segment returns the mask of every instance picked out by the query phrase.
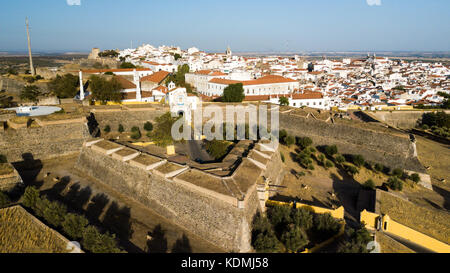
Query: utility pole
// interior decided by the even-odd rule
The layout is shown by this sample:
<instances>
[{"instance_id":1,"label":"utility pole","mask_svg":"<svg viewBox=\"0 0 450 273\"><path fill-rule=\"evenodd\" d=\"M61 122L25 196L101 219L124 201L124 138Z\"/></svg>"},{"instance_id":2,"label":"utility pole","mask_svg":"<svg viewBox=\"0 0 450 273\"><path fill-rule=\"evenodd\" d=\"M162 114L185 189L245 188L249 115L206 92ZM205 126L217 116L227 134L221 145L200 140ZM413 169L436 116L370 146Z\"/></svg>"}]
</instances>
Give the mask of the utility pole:
<instances>
[{"instance_id":1,"label":"utility pole","mask_svg":"<svg viewBox=\"0 0 450 273\"><path fill-rule=\"evenodd\" d=\"M28 18L26 18L26 28L27 32L28 46L29 55L30 69L30 73L33 75L31 76L35 76L35 72L32 59L31 44L29 30L29 25Z\"/></svg>"}]
</instances>

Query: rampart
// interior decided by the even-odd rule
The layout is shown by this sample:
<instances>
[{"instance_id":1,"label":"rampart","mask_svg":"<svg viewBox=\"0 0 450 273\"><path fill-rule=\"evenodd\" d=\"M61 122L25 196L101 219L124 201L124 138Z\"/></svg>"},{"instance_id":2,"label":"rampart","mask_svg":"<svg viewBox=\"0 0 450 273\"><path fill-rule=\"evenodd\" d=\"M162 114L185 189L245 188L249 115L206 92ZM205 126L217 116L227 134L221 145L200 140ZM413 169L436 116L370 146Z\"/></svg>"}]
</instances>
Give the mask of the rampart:
<instances>
[{"instance_id":1,"label":"rampart","mask_svg":"<svg viewBox=\"0 0 450 273\"><path fill-rule=\"evenodd\" d=\"M386 111L368 112L367 114L375 118L380 121L385 123L393 127L404 129L410 129L416 127L418 121L422 118L423 114L428 113L433 111L430 110L428 111ZM444 111L448 114L450 111Z\"/></svg>"},{"instance_id":2,"label":"rampart","mask_svg":"<svg viewBox=\"0 0 450 273\"><path fill-rule=\"evenodd\" d=\"M64 123L39 127L26 127L14 129L10 128L0 132L0 147L2 147L1 154L6 155L9 162L23 161L23 154L30 154L36 159L45 159L72 154L80 152L84 141L89 138L89 133L85 122L80 120L77 122Z\"/></svg>"},{"instance_id":3,"label":"rampart","mask_svg":"<svg viewBox=\"0 0 450 273\"><path fill-rule=\"evenodd\" d=\"M336 145L342 154L361 154L367 160L386 165L392 168L400 168L417 172L425 173L425 169L414 155L414 148L407 134L383 128L371 128L363 122L357 125L352 124L352 121L340 120L335 122L319 120L312 117L305 117L288 113L280 113L280 129L284 129L295 136L306 136L311 138L315 145Z\"/></svg>"},{"instance_id":4,"label":"rampart","mask_svg":"<svg viewBox=\"0 0 450 273\"><path fill-rule=\"evenodd\" d=\"M139 153L116 143L100 140L85 143L75 168L97 179L154 210L162 216L186 228L195 234L228 251L237 252L246 252L251 251L250 241L251 223L259 205L257 190L257 183L263 179L281 171L275 168L281 164L272 164L272 168L267 168L268 164L258 162L250 157L243 158L241 163L231 176L222 177L207 173L191 167L177 164L149 154ZM267 156L267 161L280 161L279 153L272 149L264 149L266 145L256 145L255 149Z\"/></svg>"},{"instance_id":5,"label":"rampart","mask_svg":"<svg viewBox=\"0 0 450 273\"><path fill-rule=\"evenodd\" d=\"M140 108L135 108L135 109L130 106L127 110L121 109L96 109L90 110L93 114L101 129L108 125L110 126L113 131L116 131L120 123L124 126L125 130L130 130L134 125L142 129L146 121L152 121L156 118L164 114L170 110L168 108L158 107Z\"/></svg>"}]
</instances>

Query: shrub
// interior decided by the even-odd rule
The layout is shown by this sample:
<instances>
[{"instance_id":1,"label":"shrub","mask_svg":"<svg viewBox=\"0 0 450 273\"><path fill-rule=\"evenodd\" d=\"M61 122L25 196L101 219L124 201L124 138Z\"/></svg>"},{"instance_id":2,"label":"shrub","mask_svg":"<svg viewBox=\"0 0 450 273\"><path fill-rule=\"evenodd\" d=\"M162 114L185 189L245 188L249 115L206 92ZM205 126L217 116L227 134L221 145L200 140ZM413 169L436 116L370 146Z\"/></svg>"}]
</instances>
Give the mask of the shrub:
<instances>
[{"instance_id":1,"label":"shrub","mask_svg":"<svg viewBox=\"0 0 450 273\"><path fill-rule=\"evenodd\" d=\"M0 155L0 163L5 163L9 162L7 161L7 157L5 155L1 154Z\"/></svg>"},{"instance_id":2,"label":"shrub","mask_svg":"<svg viewBox=\"0 0 450 273\"><path fill-rule=\"evenodd\" d=\"M293 225L291 225L289 229L282 234L281 240L287 249L288 249L293 252L296 252L300 250L309 243L309 242L308 238L306 234L302 229L297 226Z\"/></svg>"},{"instance_id":3,"label":"shrub","mask_svg":"<svg viewBox=\"0 0 450 273\"><path fill-rule=\"evenodd\" d=\"M325 166L326 168L330 168L334 167L334 165L332 161L328 160L325 161Z\"/></svg>"},{"instance_id":4,"label":"shrub","mask_svg":"<svg viewBox=\"0 0 450 273\"><path fill-rule=\"evenodd\" d=\"M119 124L118 128L118 132L122 133L126 130L124 130L124 126L121 124Z\"/></svg>"},{"instance_id":5,"label":"shrub","mask_svg":"<svg viewBox=\"0 0 450 273\"><path fill-rule=\"evenodd\" d=\"M403 187L403 184L401 180L394 176L395 177L390 177L387 182L388 187L392 189L393 190L398 191L402 191Z\"/></svg>"},{"instance_id":6,"label":"shrub","mask_svg":"<svg viewBox=\"0 0 450 273\"><path fill-rule=\"evenodd\" d=\"M422 125L422 127L423 130L428 130L429 128L430 127L426 124Z\"/></svg>"},{"instance_id":7,"label":"shrub","mask_svg":"<svg viewBox=\"0 0 450 273\"><path fill-rule=\"evenodd\" d=\"M291 135L288 135L285 139L285 144L290 147L291 145L295 144L295 137Z\"/></svg>"},{"instance_id":8,"label":"shrub","mask_svg":"<svg viewBox=\"0 0 450 273\"><path fill-rule=\"evenodd\" d=\"M339 254L340 253L368 253L369 251L367 248L368 243L373 240L370 234L365 227L362 227L356 231L350 228L347 232L347 234L350 240L338 249Z\"/></svg>"},{"instance_id":9,"label":"shrub","mask_svg":"<svg viewBox=\"0 0 450 273\"><path fill-rule=\"evenodd\" d=\"M311 138L307 137L301 137L297 138L297 146L298 144L300 148L303 149L307 148L308 146L312 145L313 142Z\"/></svg>"},{"instance_id":10,"label":"shrub","mask_svg":"<svg viewBox=\"0 0 450 273\"><path fill-rule=\"evenodd\" d=\"M403 177L403 176L404 173L402 169L397 168L392 171L392 175L400 178Z\"/></svg>"},{"instance_id":11,"label":"shrub","mask_svg":"<svg viewBox=\"0 0 450 273\"><path fill-rule=\"evenodd\" d=\"M283 163L285 162L285 157L283 153L281 152L280 151L280 156Z\"/></svg>"},{"instance_id":12,"label":"shrub","mask_svg":"<svg viewBox=\"0 0 450 273\"><path fill-rule=\"evenodd\" d=\"M315 170L315 168L313 164L309 164L308 167L309 170Z\"/></svg>"},{"instance_id":13,"label":"shrub","mask_svg":"<svg viewBox=\"0 0 450 273\"><path fill-rule=\"evenodd\" d=\"M383 171L384 168L383 165L382 165L378 163L376 163L374 167L376 171L380 172Z\"/></svg>"},{"instance_id":14,"label":"shrub","mask_svg":"<svg viewBox=\"0 0 450 273\"><path fill-rule=\"evenodd\" d=\"M321 154L319 154L318 157L318 161L322 163L324 166L325 164L325 155Z\"/></svg>"},{"instance_id":15,"label":"shrub","mask_svg":"<svg viewBox=\"0 0 450 273\"><path fill-rule=\"evenodd\" d=\"M353 176L354 175L358 173L359 173L358 167L357 169L355 166L349 165L345 165L345 169L349 174Z\"/></svg>"},{"instance_id":16,"label":"shrub","mask_svg":"<svg viewBox=\"0 0 450 273\"><path fill-rule=\"evenodd\" d=\"M111 130L110 126L108 125L106 125L104 129L104 132L109 133Z\"/></svg>"},{"instance_id":17,"label":"shrub","mask_svg":"<svg viewBox=\"0 0 450 273\"><path fill-rule=\"evenodd\" d=\"M278 251L279 247L279 242L274 233L272 230L263 233L259 233L256 237L255 242L254 240L253 246L257 252L263 253L270 252L274 252Z\"/></svg>"},{"instance_id":18,"label":"shrub","mask_svg":"<svg viewBox=\"0 0 450 273\"><path fill-rule=\"evenodd\" d=\"M285 138L287 137L287 133L286 130L283 129L279 131L279 142L283 144L285 144Z\"/></svg>"},{"instance_id":19,"label":"shrub","mask_svg":"<svg viewBox=\"0 0 450 273\"><path fill-rule=\"evenodd\" d=\"M10 206L11 201L8 196L8 195L4 194L6 193L0 192L0 208L3 208L8 206L9 204Z\"/></svg>"},{"instance_id":20,"label":"shrub","mask_svg":"<svg viewBox=\"0 0 450 273\"><path fill-rule=\"evenodd\" d=\"M372 179L368 179L363 185L364 188L369 189L375 189L375 184L373 180Z\"/></svg>"},{"instance_id":21,"label":"shrub","mask_svg":"<svg viewBox=\"0 0 450 273\"><path fill-rule=\"evenodd\" d=\"M342 155L338 154L337 156L336 154L335 161L339 164L341 164L345 162L345 157Z\"/></svg>"},{"instance_id":22,"label":"shrub","mask_svg":"<svg viewBox=\"0 0 450 273\"><path fill-rule=\"evenodd\" d=\"M325 153L329 156L331 157L338 153L338 149L336 145L332 145L330 146L326 146L325 149Z\"/></svg>"},{"instance_id":23,"label":"shrub","mask_svg":"<svg viewBox=\"0 0 450 273\"><path fill-rule=\"evenodd\" d=\"M415 173L411 174L410 178L413 182L418 183L421 181L419 174Z\"/></svg>"},{"instance_id":24,"label":"shrub","mask_svg":"<svg viewBox=\"0 0 450 273\"><path fill-rule=\"evenodd\" d=\"M364 165L365 161L363 156L361 155L352 155L352 162L358 167L362 167Z\"/></svg>"},{"instance_id":25,"label":"shrub","mask_svg":"<svg viewBox=\"0 0 450 273\"><path fill-rule=\"evenodd\" d=\"M153 124L150 122L146 122L144 125L144 130L148 131L146 132L151 132L153 129Z\"/></svg>"},{"instance_id":26,"label":"shrub","mask_svg":"<svg viewBox=\"0 0 450 273\"><path fill-rule=\"evenodd\" d=\"M66 215L62 224L62 227L64 231L70 238L75 239L80 239L83 237L83 233L85 228L88 224L88 220L84 217L76 214L70 213Z\"/></svg>"},{"instance_id":27,"label":"shrub","mask_svg":"<svg viewBox=\"0 0 450 273\"><path fill-rule=\"evenodd\" d=\"M142 135L141 134L139 127L133 126L135 127L132 127L131 131L131 135L130 135L132 139L136 140L141 138Z\"/></svg>"},{"instance_id":28,"label":"shrub","mask_svg":"<svg viewBox=\"0 0 450 273\"><path fill-rule=\"evenodd\" d=\"M307 150L311 153L315 153L317 151L314 147L310 146L310 148L309 146Z\"/></svg>"}]
</instances>

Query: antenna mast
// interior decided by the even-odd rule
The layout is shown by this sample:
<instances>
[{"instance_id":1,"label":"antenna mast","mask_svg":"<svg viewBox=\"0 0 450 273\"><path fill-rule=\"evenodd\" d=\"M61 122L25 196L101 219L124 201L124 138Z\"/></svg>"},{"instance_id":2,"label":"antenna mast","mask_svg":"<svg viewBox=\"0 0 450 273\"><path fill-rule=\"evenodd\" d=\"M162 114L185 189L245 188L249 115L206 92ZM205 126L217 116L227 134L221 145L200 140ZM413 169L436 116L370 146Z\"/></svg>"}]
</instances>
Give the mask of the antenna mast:
<instances>
[{"instance_id":1,"label":"antenna mast","mask_svg":"<svg viewBox=\"0 0 450 273\"><path fill-rule=\"evenodd\" d=\"M35 72L32 59L31 45L30 38L29 29L29 25L28 18L26 18L26 28L27 32L28 46L29 55L30 69L30 73L33 75L31 76L35 76Z\"/></svg>"}]
</instances>

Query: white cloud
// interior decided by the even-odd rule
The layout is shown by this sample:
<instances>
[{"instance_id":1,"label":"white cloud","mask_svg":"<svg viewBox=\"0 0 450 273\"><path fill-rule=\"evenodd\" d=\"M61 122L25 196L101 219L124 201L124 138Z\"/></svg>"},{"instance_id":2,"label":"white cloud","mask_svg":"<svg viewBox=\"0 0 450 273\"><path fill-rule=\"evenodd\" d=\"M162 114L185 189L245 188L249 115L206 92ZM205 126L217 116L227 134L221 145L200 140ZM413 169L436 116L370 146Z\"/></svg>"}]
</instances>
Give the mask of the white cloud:
<instances>
[{"instance_id":1,"label":"white cloud","mask_svg":"<svg viewBox=\"0 0 450 273\"><path fill-rule=\"evenodd\" d=\"M67 4L71 6L77 5L78 6L82 5L81 4L81 0L67 0Z\"/></svg>"},{"instance_id":2,"label":"white cloud","mask_svg":"<svg viewBox=\"0 0 450 273\"><path fill-rule=\"evenodd\" d=\"M367 4L370 6L381 6L382 2L381 4L381 0L366 0Z\"/></svg>"}]
</instances>

